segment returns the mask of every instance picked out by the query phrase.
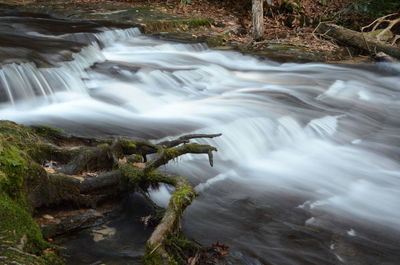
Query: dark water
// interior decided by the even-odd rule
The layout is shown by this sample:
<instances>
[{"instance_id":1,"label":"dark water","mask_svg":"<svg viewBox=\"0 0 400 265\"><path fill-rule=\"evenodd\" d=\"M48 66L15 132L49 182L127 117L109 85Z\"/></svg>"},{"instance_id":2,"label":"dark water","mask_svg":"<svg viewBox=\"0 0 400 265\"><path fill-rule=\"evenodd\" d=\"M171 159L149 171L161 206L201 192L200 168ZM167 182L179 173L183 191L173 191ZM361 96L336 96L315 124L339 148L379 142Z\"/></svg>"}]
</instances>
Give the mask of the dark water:
<instances>
[{"instance_id":1,"label":"dark water","mask_svg":"<svg viewBox=\"0 0 400 265\"><path fill-rule=\"evenodd\" d=\"M0 118L30 124L48 124L87 135L119 135L156 140L188 133L224 133L221 138L201 141L218 147L214 168L210 168L206 157L188 155L161 168L188 176L201 194L185 213L184 226L186 235L208 245L217 241L231 246L232 264L399 264L400 256L400 68L399 64L382 64L353 66L318 64L280 64L266 60L262 61L234 52L213 51L202 45L188 45L161 41L142 35L136 29L110 30L92 25L89 30L81 25L81 30L89 33L51 31L37 19L8 18L6 25L13 25L19 35L31 38L50 38L59 44L57 51L40 52L40 44L34 43L12 49L37 51L46 64L51 62L54 67L38 67L23 56L14 56L19 63L13 64L3 58L0 73ZM85 248L85 256L71 260L72 264L89 264L100 261L110 264L133 264L147 235L142 228L134 226L128 217L115 223L117 237L94 244L89 232L84 232L66 243L72 256ZM153 199L162 205L168 201L169 191L152 192ZM71 54L73 61L59 62L59 53ZM83 46L82 50L75 54L70 48ZM126 240L140 234L137 240ZM125 257L132 258L131 263L126 263Z\"/></svg>"},{"instance_id":2,"label":"dark water","mask_svg":"<svg viewBox=\"0 0 400 265\"><path fill-rule=\"evenodd\" d=\"M69 236L65 236L60 239L56 243L65 248L61 255L67 260L68 265L83 264L89 264L93 265L106 264L114 264L135 265L142 264L142 257L145 249L146 243L152 232L152 227L145 227L139 218L151 214L151 208L141 196L134 194L125 199L123 204L122 212L114 217L109 221L98 227L87 229Z\"/></svg>"}]
</instances>

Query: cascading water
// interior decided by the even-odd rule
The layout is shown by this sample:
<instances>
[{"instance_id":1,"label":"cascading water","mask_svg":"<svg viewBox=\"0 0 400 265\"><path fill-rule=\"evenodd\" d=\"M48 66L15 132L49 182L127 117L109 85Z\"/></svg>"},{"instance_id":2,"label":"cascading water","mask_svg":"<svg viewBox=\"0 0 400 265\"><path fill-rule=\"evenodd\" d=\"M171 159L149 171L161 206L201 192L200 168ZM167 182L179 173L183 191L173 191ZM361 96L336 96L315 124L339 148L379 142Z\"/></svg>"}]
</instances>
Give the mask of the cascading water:
<instances>
[{"instance_id":1,"label":"cascading water","mask_svg":"<svg viewBox=\"0 0 400 265\"><path fill-rule=\"evenodd\" d=\"M37 97L41 97L47 100L54 99L49 97L56 92L63 91L82 93L86 93L86 88L81 79L86 78L84 70L95 63L102 62L106 60L100 50L99 45L103 46L118 40L123 40L128 38L132 38L141 33L137 28L122 30L110 30L99 33L83 33L67 34L52 38L70 40L89 45L85 47L78 53L72 54L72 60L58 63L54 67L42 68L38 68L32 63L15 63L5 64L0 67L0 102L10 102L14 105L17 101L26 100L31 100ZM37 35L39 33L29 32L33 35Z\"/></svg>"},{"instance_id":2,"label":"cascading water","mask_svg":"<svg viewBox=\"0 0 400 265\"><path fill-rule=\"evenodd\" d=\"M400 121L400 68L398 64L382 64L358 66L315 64L280 64L260 60L234 52L213 51L201 44L191 45L165 42L141 35L135 30L122 30L102 33L63 35L56 37L93 44L75 56L74 60L52 68L38 68L31 63L3 65L0 71L0 96L4 102L0 110L0 118L28 124L49 124L74 132L91 135L118 135L156 139L190 133L223 133L223 137L202 141L218 147L214 168L210 168L206 158L187 155L177 162L168 164L164 169L189 176L201 195L185 213L185 233L206 245L218 241L231 246L232 264L397 264L400 259ZM156 199L163 200L159 193Z\"/></svg>"}]
</instances>

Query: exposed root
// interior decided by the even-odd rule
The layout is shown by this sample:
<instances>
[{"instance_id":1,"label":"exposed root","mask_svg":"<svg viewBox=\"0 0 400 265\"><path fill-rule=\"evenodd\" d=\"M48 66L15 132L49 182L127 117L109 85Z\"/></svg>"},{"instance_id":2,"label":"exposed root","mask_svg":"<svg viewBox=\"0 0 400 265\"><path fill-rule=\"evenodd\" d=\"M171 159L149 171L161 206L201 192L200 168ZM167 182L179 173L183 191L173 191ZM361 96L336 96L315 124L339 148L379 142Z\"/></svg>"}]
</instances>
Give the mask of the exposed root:
<instances>
[{"instance_id":1,"label":"exposed root","mask_svg":"<svg viewBox=\"0 0 400 265\"><path fill-rule=\"evenodd\" d=\"M155 187L162 183L172 185L176 189L170 200L169 206L148 242L147 257L161 253L166 264L173 264L173 256L168 253L171 248L166 242L167 237L179 235L181 228L180 220L184 210L193 200L198 195L185 177L160 173L157 168L184 154L208 154L211 166L213 162L212 152L217 151L216 147L188 142L192 139L217 137L221 134L195 134L183 136L171 141L154 144L144 141L134 141L123 138L113 140L107 139L92 139L69 135L62 131L49 127L41 127L29 128L9 122L0 122L0 138L2 162L0 166L0 200L3 211L0 215L5 216L16 215L12 218L22 221L22 227L29 227L29 236L13 222L5 223L0 217L0 227L7 226L6 237L11 243L10 247L16 247L24 240L24 252L33 254L42 253L46 246L38 229L31 217L31 213L25 210L47 207L58 208L67 206L69 210L84 208L91 209L131 191L145 191L150 187ZM76 219L74 224L59 223L46 232L46 236L58 235L81 228L81 224L89 225L88 222L97 221L98 215L89 215ZM154 158L146 162L148 154L155 154ZM147 263L145 264L164 264L164 263Z\"/></svg>"},{"instance_id":2,"label":"exposed root","mask_svg":"<svg viewBox=\"0 0 400 265\"><path fill-rule=\"evenodd\" d=\"M146 265L155 264L161 265L166 264L178 264L174 256L169 253L166 248L166 245L169 238L175 236L179 236L181 232L181 220L183 212L188 205L190 205L193 200L197 195L193 188L189 183L185 177L175 177L175 185L176 190L171 198L167 209L161 221L152 234L147 243L145 256L144 259Z\"/></svg>"}]
</instances>

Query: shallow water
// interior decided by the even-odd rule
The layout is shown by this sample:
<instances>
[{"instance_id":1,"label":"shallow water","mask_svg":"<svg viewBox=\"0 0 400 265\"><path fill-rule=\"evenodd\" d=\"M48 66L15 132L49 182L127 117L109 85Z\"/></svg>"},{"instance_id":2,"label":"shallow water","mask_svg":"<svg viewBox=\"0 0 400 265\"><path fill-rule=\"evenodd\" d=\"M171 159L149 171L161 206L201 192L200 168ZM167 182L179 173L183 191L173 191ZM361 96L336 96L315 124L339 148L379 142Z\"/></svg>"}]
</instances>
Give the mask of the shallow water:
<instances>
[{"instance_id":1,"label":"shallow water","mask_svg":"<svg viewBox=\"0 0 400 265\"><path fill-rule=\"evenodd\" d=\"M185 213L184 228L187 235L207 245L218 241L230 245L233 264L398 264L400 257L400 119L400 66L396 64L361 65L355 66L318 64L280 64L267 60L263 61L234 52L210 50L202 44L192 45L167 42L150 38L131 29L106 33L66 34L56 37L88 43L97 41L76 55L73 62L59 64L57 68L38 69L32 64L6 65L0 69L1 108L0 119L8 119L27 124L49 124L82 134L93 135L118 135L156 140L188 133L223 133L222 137L198 142L212 144L218 148L213 169L209 167L207 157L187 155L161 169L180 173L189 177L201 194ZM156 194L159 201L168 201L168 193ZM110 247L110 257L117 253ZM109 264L131 264L122 262Z\"/></svg>"},{"instance_id":2,"label":"shallow water","mask_svg":"<svg viewBox=\"0 0 400 265\"><path fill-rule=\"evenodd\" d=\"M140 218L148 215L152 212L151 207L142 196L136 194L132 194L122 202L123 205L120 213L116 214L108 221L97 227L91 228L69 235L62 236L55 243L66 249L60 253L66 260L67 265L85 264L92 265L108 264L131 265L138 265L143 264L142 259L147 240L150 236L152 232L152 227L144 227L142 222L140 222Z\"/></svg>"}]
</instances>

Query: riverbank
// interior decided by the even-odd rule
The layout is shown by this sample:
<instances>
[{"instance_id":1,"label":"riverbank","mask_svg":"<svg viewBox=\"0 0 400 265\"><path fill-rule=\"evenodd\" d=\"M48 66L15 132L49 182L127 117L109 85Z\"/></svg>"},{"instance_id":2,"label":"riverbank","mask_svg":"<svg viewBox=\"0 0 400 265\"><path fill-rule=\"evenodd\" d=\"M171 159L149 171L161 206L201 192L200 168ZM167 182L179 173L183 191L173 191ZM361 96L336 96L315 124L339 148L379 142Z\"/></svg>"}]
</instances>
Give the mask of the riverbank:
<instances>
[{"instance_id":1,"label":"riverbank","mask_svg":"<svg viewBox=\"0 0 400 265\"><path fill-rule=\"evenodd\" d=\"M46 14L60 18L64 18L80 20L90 20L109 25L117 25L121 27L138 26L145 33L161 39L174 41L194 43L199 42L204 42L211 48L224 50L229 49L236 50L280 62L310 62L353 63L370 61L369 57L357 56L352 51L316 37L311 26L294 29L276 23L266 32L266 41L252 42L250 35L250 28L249 23L237 9L224 9L221 3L216 3L212 8L218 10L217 14L199 3L193 3L189 5L181 5L174 3L138 1L131 2L117 1L52 1L42 0L40 1L16 1L12 3L0 4L3 14Z\"/></svg>"}]
</instances>

